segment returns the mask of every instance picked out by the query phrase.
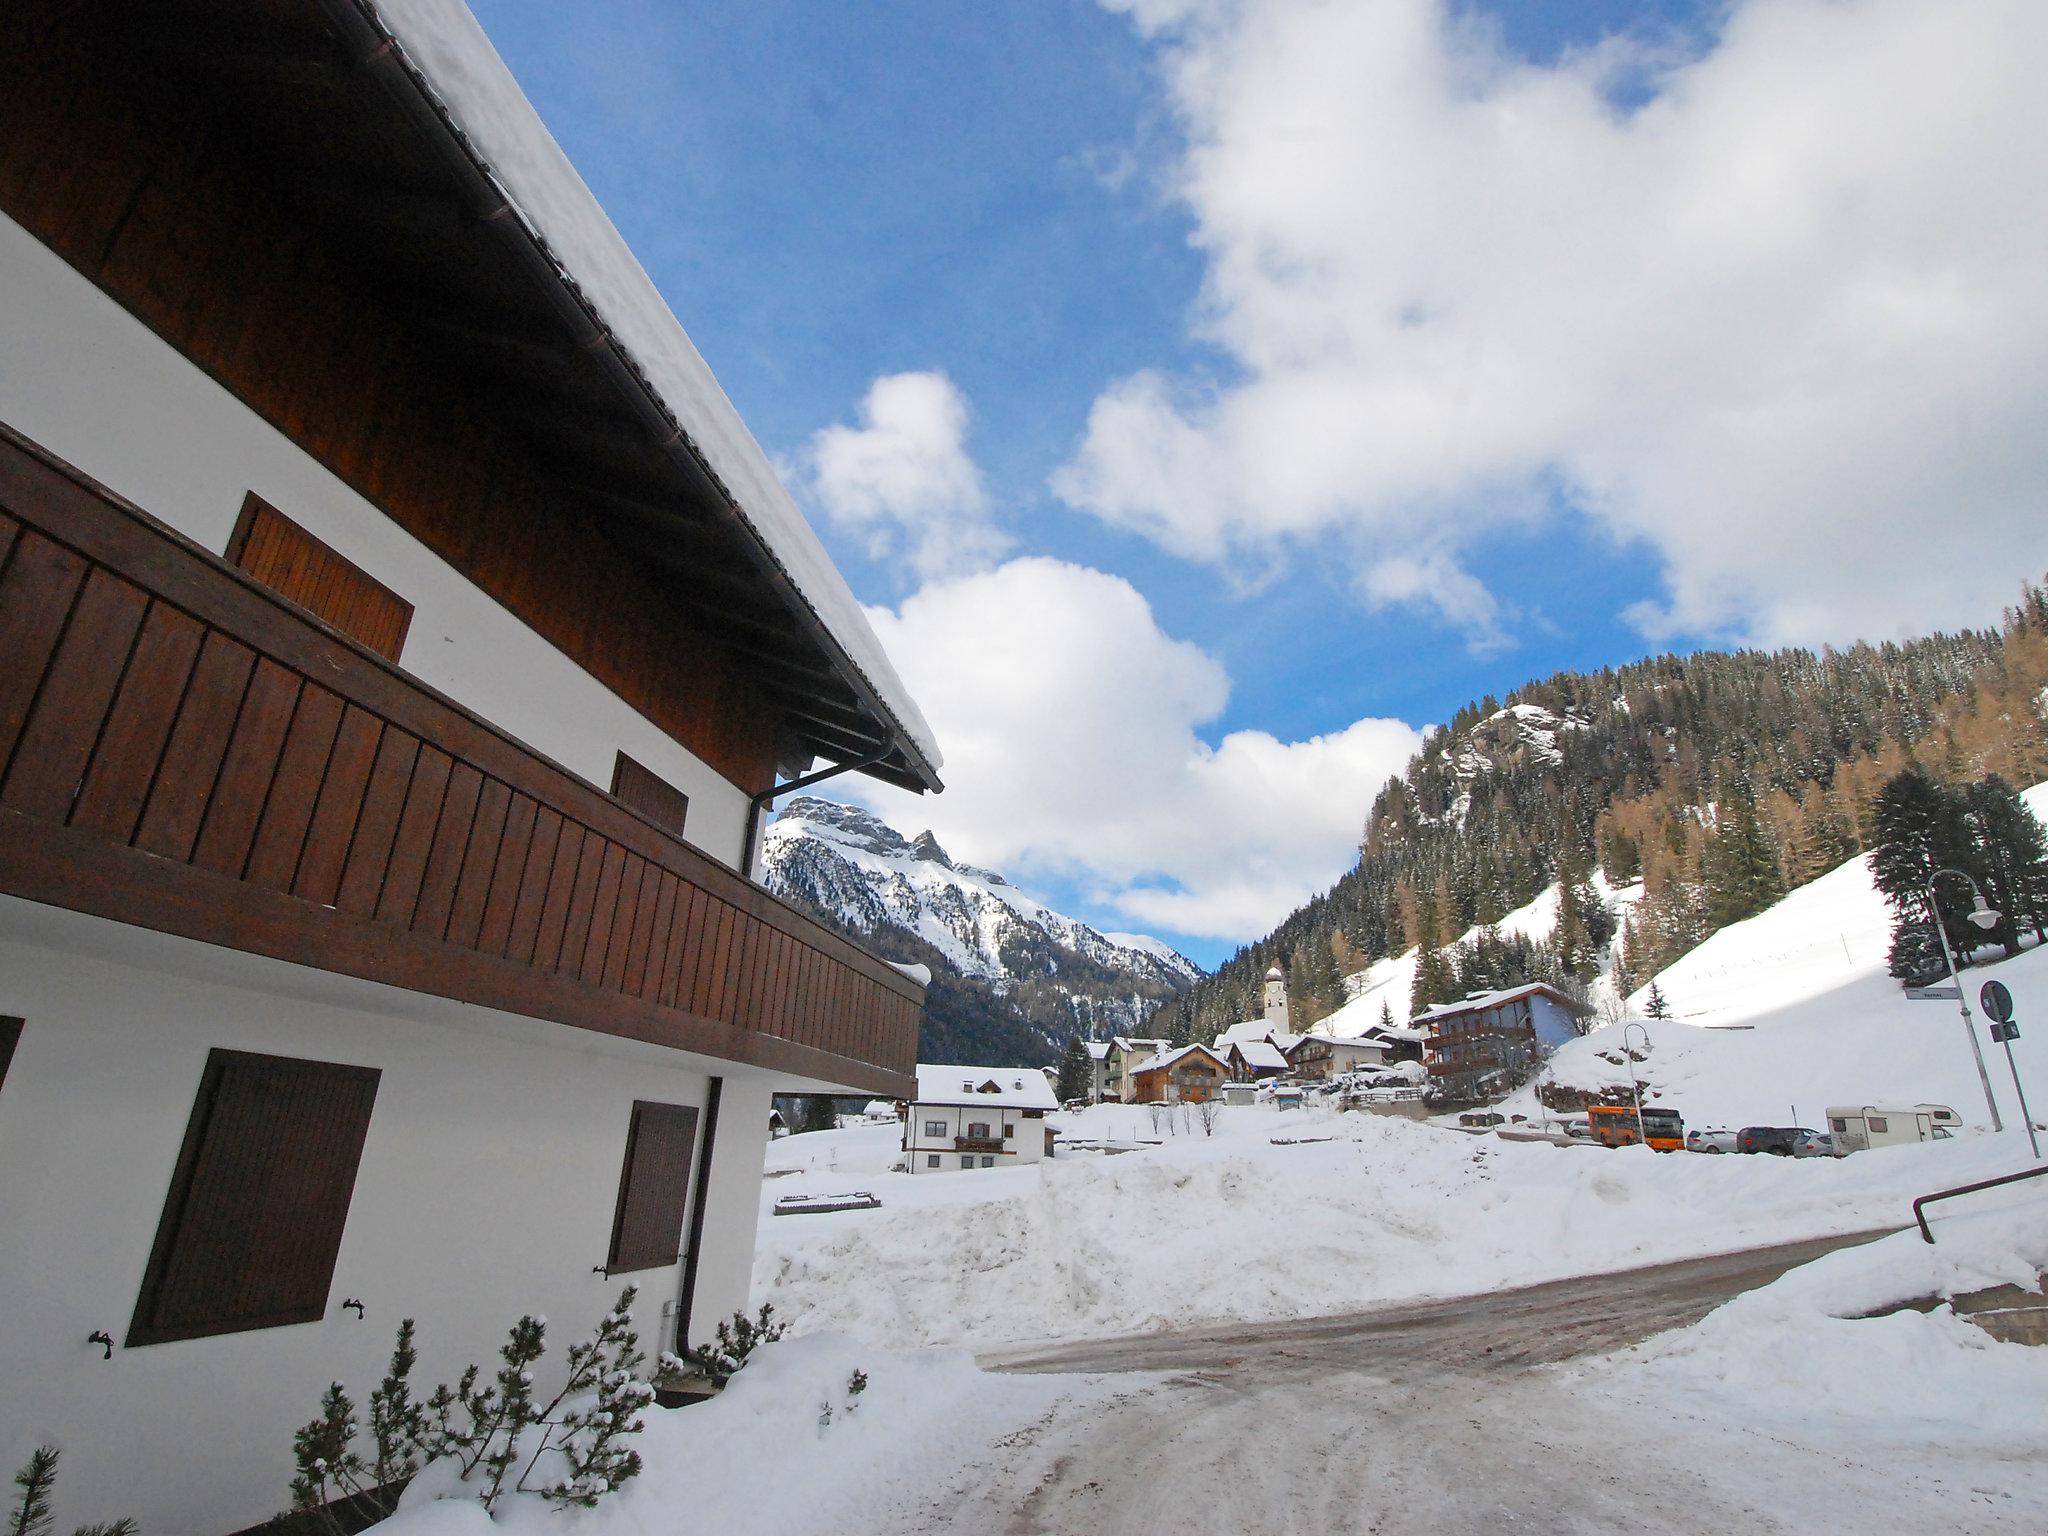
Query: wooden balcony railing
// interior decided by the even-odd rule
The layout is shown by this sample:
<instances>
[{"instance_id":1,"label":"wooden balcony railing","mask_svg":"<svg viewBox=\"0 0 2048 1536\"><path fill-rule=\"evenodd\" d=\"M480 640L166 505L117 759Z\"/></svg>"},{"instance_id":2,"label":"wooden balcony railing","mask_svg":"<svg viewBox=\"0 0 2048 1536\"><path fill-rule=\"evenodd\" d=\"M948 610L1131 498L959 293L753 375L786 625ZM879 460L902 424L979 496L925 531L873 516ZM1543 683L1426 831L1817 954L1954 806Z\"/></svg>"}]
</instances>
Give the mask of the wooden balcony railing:
<instances>
[{"instance_id":1,"label":"wooden balcony railing","mask_svg":"<svg viewBox=\"0 0 2048 1536\"><path fill-rule=\"evenodd\" d=\"M923 992L899 972L791 908L0 426L0 891L297 963L867 1091L910 1097Z\"/></svg>"},{"instance_id":2,"label":"wooden balcony railing","mask_svg":"<svg viewBox=\"0 0 2048 1536\"><path fill-rule=\"evenodd\" d=\"M999 1153L1005 1150L1005 1141L999 1137L987 1137L957 1136L953 1140L955 1152L968 1153Z\"/></svg>"}]
</instances>

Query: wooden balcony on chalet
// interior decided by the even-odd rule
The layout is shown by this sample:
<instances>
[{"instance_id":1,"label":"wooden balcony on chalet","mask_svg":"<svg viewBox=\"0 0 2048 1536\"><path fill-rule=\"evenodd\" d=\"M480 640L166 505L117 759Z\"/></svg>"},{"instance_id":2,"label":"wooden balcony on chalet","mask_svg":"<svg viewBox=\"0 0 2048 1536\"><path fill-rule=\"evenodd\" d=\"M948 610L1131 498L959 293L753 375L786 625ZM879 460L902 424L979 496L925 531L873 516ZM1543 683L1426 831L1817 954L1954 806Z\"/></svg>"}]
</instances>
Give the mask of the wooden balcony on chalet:
<instances>
[{"instance_id":1,"label":"wooden balcony on chalet","mask_svg":"<svg viewBox=\"0 0 2048 1536\"><path fill-rule=\"evenodd\" d=\"M955 1136L954 1141L954 1151L962 1153L999 1153L1005 1150L1006 1142L1000 1137Z\"/></svg>"},{"instance_id":2,"label":"wooden balcony on chalet","mask_svg":"<svg viewBox=\"0 0 2048 1536\"><path fill-rule=\"evenodd\" d=\"M802 914L0 426L0 892L300 964L869 1092L910 1098L923 992L895 969Z\"/></svg>"}]
</instances>

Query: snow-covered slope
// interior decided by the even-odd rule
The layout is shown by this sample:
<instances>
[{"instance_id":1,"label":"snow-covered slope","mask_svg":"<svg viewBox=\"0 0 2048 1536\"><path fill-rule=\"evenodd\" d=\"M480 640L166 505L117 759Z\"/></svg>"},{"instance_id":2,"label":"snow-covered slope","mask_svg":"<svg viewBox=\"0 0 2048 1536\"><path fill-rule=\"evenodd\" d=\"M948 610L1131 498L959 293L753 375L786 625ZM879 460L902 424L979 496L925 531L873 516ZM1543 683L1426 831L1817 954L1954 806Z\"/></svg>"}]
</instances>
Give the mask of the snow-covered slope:
<instances>
[{"instance_id":1,"label":"snow-covered slope","mask_svg":"<svg viewBox=\"0 0 2048 1536\"><path fill-rule=\"evenodd\" d=\"M1031 898L996 872L952 861L929 831L909 840L866 810L811 797L790 801L764 835L762 867L766 884L864 934L897 928L930 945L948 967L1034 1005L1031 1014L1058 1042L1076 1025L1097 1038L1138 1031L1160 1003L1201 975L1199 967L1154 937L1104 934Z\"/></svg>"},{"instance_id":2,"label":"snow-covered slope","mask_svg":"<svg viewBox=\"0 0 2048 1536\"><path fill-rule=\"evenodd\" d=\"M1638 1070L1651 1091L1697 1126L1793 1123L1817 1126L1828 1103L1940 1102L1954 1106L1968 1126L1989 1126L1983 1095L1955 1001L1911 1001L1888 974L1889 912L1863 855L1801 888L1754 918L1724 928L1655 977L1673 1019L1642 1021L1652 1048ZM1996 976L2011 990L2023 1033L2013 1050L2023 1079L2033 1085L2035 1119L2048 1118L2048 1058L2037 1022L2048 1002L2048 949L2033 949L2002 963L1967 968L1961 978L1974 1012L1981 985ZM1551 1060L1550 1074L1562 1085L1592 1089L1626 1082L1618 1025L1565 1045ZM1980 1013L1976 1028L2002 1114L2013 1124L2018 1110L2003 1050L1990 1045ZM2024 793L2036 815L2048 812L2048 783ZM1639 1015L1646 1003L1647 987L1628 1000ZM1527 1089L1513 1107L1534 1109Z\"/></svg>"}]
</instances>

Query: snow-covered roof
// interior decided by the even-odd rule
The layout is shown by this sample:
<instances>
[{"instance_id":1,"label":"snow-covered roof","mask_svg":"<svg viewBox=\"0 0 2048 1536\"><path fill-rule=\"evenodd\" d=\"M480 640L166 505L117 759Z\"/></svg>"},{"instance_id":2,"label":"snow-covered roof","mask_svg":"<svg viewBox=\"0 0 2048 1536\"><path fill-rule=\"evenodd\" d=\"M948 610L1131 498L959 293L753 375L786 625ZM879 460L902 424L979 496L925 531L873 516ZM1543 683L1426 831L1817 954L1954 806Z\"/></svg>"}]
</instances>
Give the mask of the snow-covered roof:
<instances>
[{"instance_id":1,"label":"snow-covered roof","mask_svg":"<svg viewBox=\"0 0 2048 1536\"><path fill-rule=\"evenodd\" d=\"M516 217L542 242L569 287L582 299L719 482L732 507L928 766L935 770L942 759L930 728L895 671L859 604L757 443L652 281L549 132L463 0L372 0L382 23L498 186Z\"/></svg>"},{"instance_id":2,"label":"snow-covered roof","mask_svg":"<svg viewBox=\"0 0 2048 1536\"><path fill-rule=\"evenodd\" d=\"M1267 1019L1261 1017L1234 1023L1215 1037L1216 1048L1221 1049L1234 1042L1266 1039L1272 1033L1272 1025Z\"/></svg>"},{"instance_id":3,"label":"snow-covered roof","mask_svg":"<svg viewBox=\"0 0 2048 1536\"><path fill-rule=\"evenodd\" d=\"M915 1103L938 1105L977 1105L1052 1110L1059 1108L1052 1085L1040 1070L1029 1068L993 1068L959 1065L917 1065L918 1092Z\"/></svg>"},{"instance_id":4,"label":"snow-covered roof","mask_svg":"<svg viewBox=\"0 0 2048 1536\"><path fill-rule=\"evenodd\" d=\"M1410 1024L1416 1026L1470 1013L1489 1011L1525 997L1544 995L1561 1007L1575 1013L1586 1014L1593 1010L1548 983L1537 982L1506 989L1473 994L1460 1001L1440 1005L1415 1015Z\"/></svg>"},{"instance_id":5,"label":"snow-covered roof","mask_svg":"<svg viewBox=\"0 0 2048 1536\"><path fill-rule=\"evenodd\" d=\"M1096 1061L1102 1061L1106 1059L1111 1047L1111 1042L1084 1042L1084 1048L1092 1059Z\"/></svg>"},{"instance_id":6,"label":"snow-covered roof","mask_svg":"<svg viewBox=\"0 0 2048 1536\"><path fill-rule=\"evenodd\" d=\"M1247 1041L1242 1040L1232 1042L1231 1046L1247 1066L1254 1069L1285 1070L1288 1065L1287 1057L1277 1046L1266 1040Z\"/></svg>"},{"instance_id":7,"label":"snow-covered roof","mask_svg":"<svg viewBox=\"0 0 2048 1536\"><path fill-rule=\"evenodd\" d=\"M1167 1052L1144 1063L1140 1070L1146 1072L1169 1069L1190 1056L1198 1054L1206 1057L1220 1067L1227 1066L1210 1047L1199 1044L1190 1044Z\"/></svg>"},{"instance_id":8,"label":"snow-covered roof","mask_svg":"<svg viewBox=\"0 0 2048 1536\"><path fill-rule=\"evenodd\" d=\"M1112 1039L1111 1045L1122 1050L1127 1054L1134 1051L1153 1052L1166 1048L1170 1043L1167 1039L1144 1037L1119 1037Z\"/></svg>"}]
</instances>

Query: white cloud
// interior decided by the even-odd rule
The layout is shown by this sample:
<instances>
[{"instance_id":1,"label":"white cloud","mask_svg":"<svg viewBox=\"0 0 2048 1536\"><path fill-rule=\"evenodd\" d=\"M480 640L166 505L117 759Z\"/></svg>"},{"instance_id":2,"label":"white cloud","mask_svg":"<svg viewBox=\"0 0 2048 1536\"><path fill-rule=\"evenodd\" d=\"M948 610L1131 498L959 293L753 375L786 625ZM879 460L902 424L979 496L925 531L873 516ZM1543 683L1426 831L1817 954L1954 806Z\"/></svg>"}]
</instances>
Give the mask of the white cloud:
<instances>
[{"instance_id":1,"label":"white cloud","mask_svg":"<svg viewBox=\"0 0 2048 1536\"><path fill-rule=\"evenodd\" d=\"M870 554L879 559L905 558L918 575L928 577L980 567L999 557L1012 542L994 524L980 472L964 446L969 414L966 399L944 373L924 370L877 377L860 405L860 426L833 425L814 434L807 449L805 466L822 507L838 525L866 536Z\"/></svg>"},{"instance_id":2,"label":"white cloud","mask_svg":"<svg viewBox=\"0 0 2048 1536\"><path fill-rule=\"evenodd\" d=\"M1187 557L1223 563L1329 540L1355 551L1368 598L1433 604L1482 648L1501 639L1501 619L1461 561L1554 484L1619 539L1643 538L1664 559L1668 592L1630 611L1647 635L1721 634L1763 644L1880 636L1984 618L2048 558L2048 114L2048 7L2037 0L1735 0L1711 49L1678 59L1621 40L1539 67L1505 54L1492 32L1441 0L1103 0L1153 40L1186 143L1174 177L1208 264L1197 330L1237 365L1222 385L1143 372L1102 392L1078 452L1053 480L1060 496ZM1617 82L1650 83L1648 103L1622 111L1611 98Z\"/></svg>"},{"instance_id":3,"label":"white cloud","mask_svg":"<svg viewBox=\"0 0 2048 1536\"><path fill-rule=\"evenodd\" d=\"M877 632L947 748L949 790L935 799L917 799L862 782L856 791L903 828L931 827L952 854L1024 879L1077 878L1135 923L1203 937L1246 938L1262 933L1350 866L1373 794L1420 747L1421 735L1401 721L1364 719L1339 732L1293 743L1256 731L1233 732L1212 749L1195 733L1224 710L1230 681L1214 657L1161 631L1145 598L1119 577L1051 559L1031 558L928 584L893 610L869 610Z\"/></svg>"}]
</instances>

